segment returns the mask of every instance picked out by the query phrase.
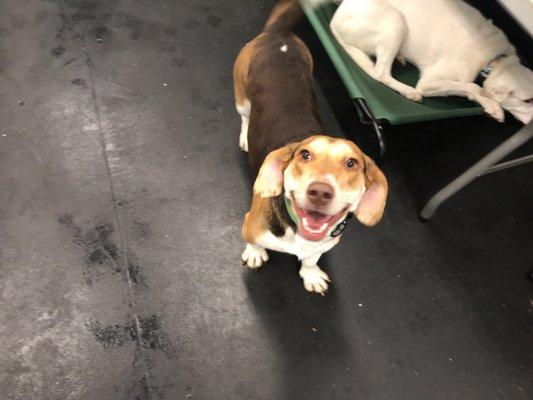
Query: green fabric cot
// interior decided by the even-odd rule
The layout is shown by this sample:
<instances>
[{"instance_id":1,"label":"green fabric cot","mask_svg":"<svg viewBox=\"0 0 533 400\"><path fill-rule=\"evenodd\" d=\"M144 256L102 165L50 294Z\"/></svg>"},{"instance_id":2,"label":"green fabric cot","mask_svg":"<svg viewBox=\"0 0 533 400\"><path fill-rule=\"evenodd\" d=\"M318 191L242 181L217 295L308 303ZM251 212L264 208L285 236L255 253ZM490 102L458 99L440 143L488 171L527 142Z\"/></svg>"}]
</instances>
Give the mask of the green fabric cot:
<instances>
[{"instance_id":1,"label":"green fabric cot","mask_svg":"<svg viewBox=\"0 0 533 400\"><path fill-rule=\"evenodd\" d=\"M483 110L478 104L458 96L424 98L422 103L413 102L373 79L360 69L336 40L330 30L329 23L337 7L334 3L327 3L320 7L311 7L309 0L301 0L302 6L312 26L323 45L348 91L352 99L363 99L370 110L372 117L379 122L385 120L392 125L476 115L483 114ZM393 76L400 81L415 87L418 77L418 69L409 63L407 66L395 65L393 69Z\"/></svg>"}]
</instances>

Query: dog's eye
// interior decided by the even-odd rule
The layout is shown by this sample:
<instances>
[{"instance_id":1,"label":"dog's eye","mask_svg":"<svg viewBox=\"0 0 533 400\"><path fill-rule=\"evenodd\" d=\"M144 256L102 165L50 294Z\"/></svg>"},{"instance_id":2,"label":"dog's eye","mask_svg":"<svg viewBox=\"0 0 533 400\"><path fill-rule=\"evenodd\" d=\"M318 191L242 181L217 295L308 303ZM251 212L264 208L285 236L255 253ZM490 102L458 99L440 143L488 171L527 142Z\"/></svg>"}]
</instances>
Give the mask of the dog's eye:
<instances>
[{"instance_id":1,"label":"dog's eye","mask_svg":"<svg viewBox=\"0 0 533 400\"><path fill-rule=\"evenodd\" d=\"M528 104L532 104L533 102L533 98L530 98L523 101Z\"/></svg>"},{"instance_id":2,"label":"dog's eye","mask_svg":"<svg viewBox=\"0 0 533 400\"><path fill-rule=\"evenodd\" d=\"M350 169L353 169L357 167L358 163L358 161L353 158L349 158L345 163L346 167Z\"/></svg>"},{"instance_id":3,"label":"dog's eye","mask_svg":"<svg viewBox=\"0 0 533 400\"><path fill-rule=\"evenodd\" d=\"M300 152L300 154L301 158L306 161L307 161L311 159L311 155L309 151L305 149Z\"/></svg>"}]
</instances>

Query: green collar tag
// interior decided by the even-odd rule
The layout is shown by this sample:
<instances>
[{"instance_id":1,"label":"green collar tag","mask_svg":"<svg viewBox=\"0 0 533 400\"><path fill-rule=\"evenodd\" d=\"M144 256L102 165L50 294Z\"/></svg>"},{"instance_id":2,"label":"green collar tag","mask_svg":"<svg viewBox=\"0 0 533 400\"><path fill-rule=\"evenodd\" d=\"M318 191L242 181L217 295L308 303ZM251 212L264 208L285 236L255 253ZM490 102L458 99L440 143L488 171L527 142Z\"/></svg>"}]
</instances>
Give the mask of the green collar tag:
<instances>
[{"instance_id":1,"label":"green collar tag","mask_svg":"<svg viewBox=\"0 0 533 400\"><path fill-rule=\"evenodd\" d=\"M292 221L297 225L298 225L298 218L291 205L287 197L285 195L284 197L285 203L287 211Z\"/></svg>"}]
</instances>

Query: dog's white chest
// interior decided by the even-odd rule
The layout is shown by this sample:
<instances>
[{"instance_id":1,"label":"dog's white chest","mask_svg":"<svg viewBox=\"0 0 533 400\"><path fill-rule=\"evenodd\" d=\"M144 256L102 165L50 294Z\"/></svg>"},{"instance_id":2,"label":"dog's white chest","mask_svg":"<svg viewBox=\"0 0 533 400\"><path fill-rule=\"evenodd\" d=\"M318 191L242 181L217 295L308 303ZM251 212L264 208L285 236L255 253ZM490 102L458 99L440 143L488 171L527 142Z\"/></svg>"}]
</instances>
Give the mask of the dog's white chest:
<instances>
[{"instance_id":1,"label":"dog's white chest","mask_svg":"<svg viewBox=\"0 0 533 400\"><path fill-rule=\"evenodd\" d=\"M287 228L284 236L280 237L275 236L271 232L267 232L260 237L256 244L271 250L292 254L298 257L300 260L317 254L326 252L336 245L340 241L340 236L333 238L328 235L321 241L309 241L294 232L291 228Z\"/></svg>"}]
</instances>

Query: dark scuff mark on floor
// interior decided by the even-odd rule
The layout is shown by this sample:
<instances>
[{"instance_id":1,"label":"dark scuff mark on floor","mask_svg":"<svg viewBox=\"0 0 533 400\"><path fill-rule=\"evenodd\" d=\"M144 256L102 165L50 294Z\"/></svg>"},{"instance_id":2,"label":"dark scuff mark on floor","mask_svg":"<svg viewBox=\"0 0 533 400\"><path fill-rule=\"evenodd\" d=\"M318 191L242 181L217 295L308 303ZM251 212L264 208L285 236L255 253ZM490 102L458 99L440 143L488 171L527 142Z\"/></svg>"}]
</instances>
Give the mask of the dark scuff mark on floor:
<instances>
[{"instance_id":1,"label":"dark scuff mark on floor","mask_svg":"<svg viewBox=\"0 0 533 400\"><path fill-rule=\"evenodd\" d=\"M126 342L135 338L136 334L131 325L127 325L123 326L119 325L113 325L103 326L97 321L90 321L85 323L86 328L105 349L116 348L121 347Z\"/></svg>"},{"instance_id":2,"label":"dark scuff mark on floor","mask_svg":"<svg viewBox=\"0 0 533 400\"><path fill-rule=\"evenodd\" d=\"M135 254L128 254L127 272L122 265L125 263L123 255L115 241L114 225L111 223L102 223L85 230L75 222L73 216L69 213L65 213L58 216L58 222L68 230L74 243L84 249L85 269L83 273L85 279L85 283L89 286L94 285L106 271L110 271L114 274L120 273L129 274L132 284L147 287L146 280L142 273L142 267ZM141 225L134 229L139 230L145 239L151 231L148 225Z\"/></svg>"},{"instance_id":3,"label":"dark scuff mark on floor","mask_svg":"<svg viewBox=\"0 0 533 400\"><path fill-rule=\"evenodd\" d=\"M145 317L139 317L137 320L133 319L123 324L114 324L103 326L99 321L93 320L85 322L84 326L105 349L109 349L118 348L131 341L137 342L144 348L154 351L161 351L169 357L181 351L181 346L178 341L172 341L164 330L159 316L155 314Z\"/></svg>"},{"instance_id":4,"label":"dark scuff mark on floor","mask_svg":"<svg viewBox=\"0 0 533 400\"><path fill-rule=\"evenodd\" d=\"M55 46L52 50L51 48L51 54L56 57L60 57L66 50L65 46L61 45L60 45L56 47Z\"/></svg>"},{"instance_id":5,"label":"dark scuff mark on floor","mask_svg":"<svg viewBox=\"0 0 533 400\"><path fill-rule=\"evenodd\" d=\"M83 87L83 88L87 88L87 84L85 80L81 78L76 78L72 80L71 79L70 83L76 86Z\"/></svg>"},{"instance_id":6,"label":"dark scuff mark on floor","mask_svg":"<svg viewBox=\"0 0 533 400\"><path fill-rule=\"evenodd\" d=\"M117 5L115 1L65 0L57 0L59 12L60 23L56 30L56 38L60 43L70 41L81 41L80 45L84 47L93 43L99 44L99 51L110 51L109 47L103 45L111 41L119 41L123 37L136 41L144 41L154 47L157 52L172 53L178 49L175 40L178 34L174 26L158 22L147 21L134 15L115 11ZM207 21L209 25L219 25L218 16ZM56 57L60 57L63 53L57 55L53 53ZM56 48L62 47L59 44Z\"/></svg>"}]
</instances>

